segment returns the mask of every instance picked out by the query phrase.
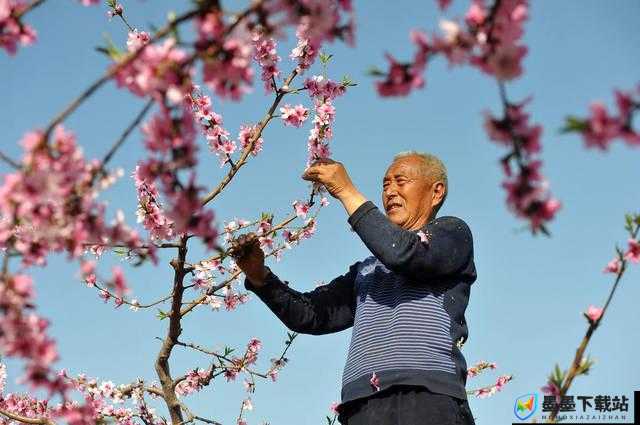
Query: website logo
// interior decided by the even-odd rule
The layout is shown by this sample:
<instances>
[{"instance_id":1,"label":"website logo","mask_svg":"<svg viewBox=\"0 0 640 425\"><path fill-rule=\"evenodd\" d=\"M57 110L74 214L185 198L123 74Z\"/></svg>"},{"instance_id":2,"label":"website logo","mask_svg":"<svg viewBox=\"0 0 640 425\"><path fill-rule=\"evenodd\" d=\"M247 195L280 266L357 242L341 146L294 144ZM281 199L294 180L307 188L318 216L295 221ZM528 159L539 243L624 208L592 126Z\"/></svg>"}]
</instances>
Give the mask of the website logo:
<instances>
[{"instance_id":1,"label":"website logo","mask_svg":"<svg viewBox=\"0 0 640 425\"><path fill-rule=\"evenodd\" d=\"M514 413L517 418L521 420L525 420L532 416L536 412L538 397L536 393L532 393L530 394L526 394L519 397L515 400L514 407Z\"/></svg>"}]
</instances>

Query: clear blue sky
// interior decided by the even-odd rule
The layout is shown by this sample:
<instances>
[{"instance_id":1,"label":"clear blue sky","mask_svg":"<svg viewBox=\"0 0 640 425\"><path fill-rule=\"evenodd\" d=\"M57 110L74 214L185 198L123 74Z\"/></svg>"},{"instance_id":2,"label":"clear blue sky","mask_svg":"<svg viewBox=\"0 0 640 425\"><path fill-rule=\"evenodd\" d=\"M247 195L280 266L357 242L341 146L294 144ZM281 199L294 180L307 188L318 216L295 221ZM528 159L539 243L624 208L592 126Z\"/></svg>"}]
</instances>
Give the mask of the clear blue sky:
<instances>
[{"instance_id":1,"label":"clear blue sky","mask_svg":"<svg viewBox=\"0 0 640 425\"><path fill-rule=\"evenodd\" d=\"M429 65L426 89L401 99L379 99L365 70L371 65L386 66L382 53L387 49L403 59L412 53L407 34L414 26L435 31L439 14L434 1L391 2L372 0L355 2L358 19L357 48L335 44L326 49L336 57L329 70L335 78L348 74L360 84L336 102L337 116L332 152L346 166L355 184L370 200L380 203L381 177L395 152L415 148L441 156L449 170L450 194L440 215L456 215L467 221L473 231L478 280L473 284L467 316L471 335L463 351L469 364L482 359L497 362L499 373L512 373L515 380L493 398L470 401L478 425L512 423L514 398L540 389L556 361L566 368L587 326L581 314L589 304L602 305L613 281L600 272L612 256L615 243L626 243L622 214L640 209L638 151L616 142L607 153L585 150L579 137L557 133L567 113L584 114L590 101L600 99L611 105L613 88L630 88L640 80L640 34L637 30L640 5L637 1L592 1L534 2L525 39L531 50L525 61L526 75L507 87L512 100L535 95L529 110L534 120L543 124L543 170L564 207L551 225L552 238L534 237L517 229L523 225L506 210L498 160L504 150L488 142L482 128L482 109L500 110L496 83L472 68L449 69L441 59ZM27 17L41 38L35 46L21 49L15 59L0 54L2 106L3 151L18 158L16 143L27 130L42 126L105 69L107 59L93 50L107 31L121 45L126 37L120 22L106 20L104 7L85 8L67 0L47 2ZM78 282L75 265L68 265L62 257L52 257L48 268L35 271L39 312L52 319L51 334L57 339L61 357L58 367L119 383L131 383L137 376L156 380L153 364L167 323L154 318L155 311L132 311L103 304L95 291ZM260 381L252 398L256 408L245 416L250 424L321 424L331 402L339 400L340 382L351 330L323 337L300 335L288 353L291 360L276 383ZM264 210L283 218L293 200L307 195L307 184L299 177L305 165L308 128L291 130L274 121L264 133L264 153L251 161L214 205L219 221L235 216L251 219ZM598 360L590 376L577 378L571 392L577 395L631 395L640 385L640 371L636 365L640 324L633 314L640 295L638 266L629 269L605 319L587 351ZM327 282L370 253L348 226L346 213L336 200L319 217L317 235L270 267L297 290L311 291L319 280ZM265 343L258 365L263 372L281 351L287 330L253 294L250 302L231 313L200 309L183 323L183 339L218 349L225 344L242 349L250 337L258 337ZM109 84L65 123L76 134L88 157L101 157L140 108L143 101ZM216 382L207 390L186 399L196 414L233 424L245 393L240 379L235 383ZM121 207L131 223L135 223L135 194L130 174L143 152L138 130L114 159L127 176L102 196L113 207ZM145 303L170 292L172 273L165 261L161 268L126 269L136 297ZM235 134L241 123L259 120L270 103L259 84L243 104L213 102L224 116L226 127ZM161 23L174 1L123 1L131 23L141 28ZM206 357L177 348L171 362L172 374L181 374L191 367L209 365ZM215 158L202 149L200 181L211 188L222 175ZM469 380L467 388L488 385L498 373ZM450 15L462 14L466 1L456 1ZM9 362L11 381L19 373L15 362ZM291 40L280 48L280 56L287 57ZM105 272L116 259L109 259L103 265Z\"/></svg>"}]
</instances>

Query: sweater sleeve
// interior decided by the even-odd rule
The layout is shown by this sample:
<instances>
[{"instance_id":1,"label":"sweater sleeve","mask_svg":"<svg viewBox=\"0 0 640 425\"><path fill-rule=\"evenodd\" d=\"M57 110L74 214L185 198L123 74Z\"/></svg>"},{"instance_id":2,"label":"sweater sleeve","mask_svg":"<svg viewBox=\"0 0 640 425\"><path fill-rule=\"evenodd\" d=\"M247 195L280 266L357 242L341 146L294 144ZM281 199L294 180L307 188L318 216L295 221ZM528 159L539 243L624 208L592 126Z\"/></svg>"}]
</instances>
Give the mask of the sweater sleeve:
<instances>
[{"instance_id":1,"label":"sweater sleeve","mask_svg":"<svg viewBox=\"0 0 640 425\"><path fill-rule=\"evenodd\" d=\"M473 248L472 237L469 227L462 219L450 216L436 218L424 226L422 230L426 239L424 243L418 232L404 229L392 222L370 201L366 201L354 211L348 219L349 223L370 251L389 269L395 272L404 274L414 279L421 280L425 277L441 277L454 274L464 269L473 260Z\"/></svg>"},{"instance_id":2,"label":"sweater sleeve","mask_svg":"<svg viewBox=\"0 0 640 425\"><path fill-rule=\"evenodd\" d=\"M311 291L305 292L299 292L289 287L287 281L283 282L267 267L268 271L264 286L256 287L245 277L244 284L245 288L255 293L282 322L290 330L304 334L319 335L338 332L354 325L356 297L355 292L355 277L357 273L357 262L351 265L348 272L335 278L329 283L318 287Z\"/></svg>"}]
</instances>

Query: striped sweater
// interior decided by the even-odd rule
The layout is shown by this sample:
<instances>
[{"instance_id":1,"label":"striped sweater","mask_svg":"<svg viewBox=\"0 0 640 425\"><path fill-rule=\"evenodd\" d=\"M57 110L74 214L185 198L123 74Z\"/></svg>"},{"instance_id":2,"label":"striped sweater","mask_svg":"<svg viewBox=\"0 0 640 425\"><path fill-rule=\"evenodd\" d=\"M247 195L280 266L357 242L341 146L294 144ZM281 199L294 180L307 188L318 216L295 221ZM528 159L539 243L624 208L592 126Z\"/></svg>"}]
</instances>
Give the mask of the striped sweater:
<instances>
[{"instance_id":1,"label":"striped sweater","mask_svg":"<svg viewBox=\"0 0 640 425\"><path fill-rule=\"evenodd\" d=\"M397 384L426 386L431 391L465 399L467 366L460 349L469 334L464 315L468 302L471 284L476 280L471 231L463 220L450 216L435 218L420 229L413 231L405 230L391 222L371 201L366 201L348 218L348 222L373 255L351 265L348 272L311 291L302 293L290 288L287 281L282 282L269 268L264 287L256 288L245 277L244 286L255 293L289 329L302 333L318 335L336 332L352 327L351 341L342 377L341 406L350 401L366 397ZM373 372L377 379L372 382Z\"/></svg>"}]
</instances>

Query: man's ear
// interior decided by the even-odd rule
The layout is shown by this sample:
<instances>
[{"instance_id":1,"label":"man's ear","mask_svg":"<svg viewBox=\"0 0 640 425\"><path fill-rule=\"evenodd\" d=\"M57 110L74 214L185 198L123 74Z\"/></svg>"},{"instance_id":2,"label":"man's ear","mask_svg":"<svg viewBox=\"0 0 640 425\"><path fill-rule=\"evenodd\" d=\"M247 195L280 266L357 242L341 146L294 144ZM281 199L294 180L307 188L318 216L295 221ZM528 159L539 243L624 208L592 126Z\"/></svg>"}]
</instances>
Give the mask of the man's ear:
<instances>
[{"instance_id":1,"label":"man's ear","mask_svg":"<svg viewBox=\"0 0 640 425\"><path fill-rule=\"evenodd\" d=\"M444 182L440 181L437 181L432 184L433 191L432 206L435 206L443 202L446 190L445 187Z\"/></svg>"}]
</instances>

